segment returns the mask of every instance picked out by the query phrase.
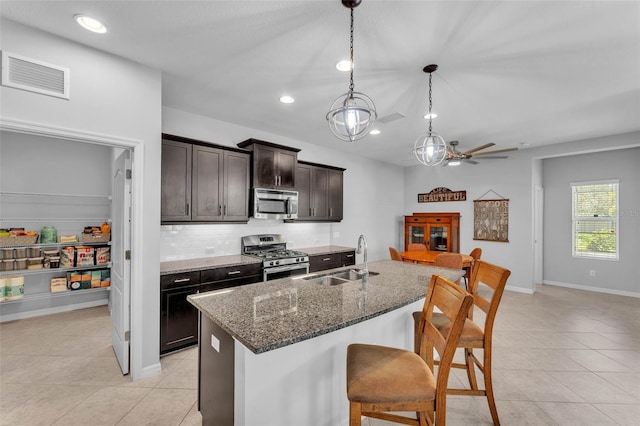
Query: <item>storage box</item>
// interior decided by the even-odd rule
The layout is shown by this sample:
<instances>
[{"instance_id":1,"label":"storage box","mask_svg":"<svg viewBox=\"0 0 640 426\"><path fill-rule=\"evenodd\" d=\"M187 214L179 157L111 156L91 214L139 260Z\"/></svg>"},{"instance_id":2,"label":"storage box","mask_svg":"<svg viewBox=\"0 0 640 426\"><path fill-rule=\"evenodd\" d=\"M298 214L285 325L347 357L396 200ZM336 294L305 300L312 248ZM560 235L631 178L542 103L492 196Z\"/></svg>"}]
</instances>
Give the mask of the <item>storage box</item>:
<instances>
[{"instance_id":1,"label":"storage box","mask_svg":"<svg viewBox=\"0 0 640 426\"><path fill-rule=\"evenodd\" d=\"M5 299L6 301L22 299L24 295L24 276L8 276L7 279L5 289Z\"/></svg>"},{"instance_id":2,"label":"storage box","mask_svg":"<svg viewBox=\"0 0 640 426\"><path fill-rule=\"evenodd\" d=\"M110 239L110 233L106 233L94 234L93 233L89 234L82 233L80 236L82 242L94 243L99 242L108 242Z\"/></svg>"},{"instance_id":3,"label":"storage box","mask_svg":"<svg viewBox=\"0 0 640 426\"><path fill-rule=\"evenodd\" d=\"M97 265L101 265L108 264L110 261L110 247L108 246L101 247L103 246L99 247L95 247L95 264Z\"/></svg>"},{"instance_id":4,"label":"storage box","mask_svg":"<svg viewBox=\"0 0 640 426\"><path fill-rule=\"evenodd\" d=\"M82 288L82 272L78 271L67 272L68 289L73 291L74 290L81 290ZM89 281L89 285L90 287L90 283Z\"/></svg>"},{"instance_id":5,"label":"storage box","mask_svg":"<svg viewBox=\"0 0 640 426\"><path fill-rule=\"evenodd\" d=\"M95 271L91 271L91 288L101 288L102 272L101 270L97 270Z\"/></svg>"},{"instance_id":6,"label":"storage box","mask_svg":"<svg viewBox=\"0 0 640 426\"><path fill-rule=\"evenodd\" d=\"M91 266L95 264L94 247L82 246L76 246L75 249L75 266Z\"/></svg>"},{"instance_id":7,"label":"storage box","mask_svg":"<svg viewBox=\"0 0 640 426\"><path fill-rule=\"evenodd\" d=\"M75 248L70 246L69 247L65 247L61 249L60 262L60 266L64 268L67 267L72 267L76 266L75 263Z\"/></svg>"},{"instance_id":8,"label":"storage box","mask_svg":"<svg viewBox=\"0 0 640 426\"><path fill-rule=\"evenodd\" d=\"M101 270L101 287L109 287L110 285L110 269L103 269L105 270Z\"/></svg>"},{"instance_id":9,"label":"storage box","mask_svg":"<svg viewBox=\"0 0 640 426\"><path fill-rule=\"evenodd\" d=\"M13 246L20 245L18 246L25 245L36 244L38 238L37 234L34 236L6 236L0 237L0 247Z\"/></svg>"},{"instance_id":10,"label":"storage box","mask_svg":"<svg viewBox=\"0 0 640 426\"><path fill-rule=\"evenodd\" d=\"M52 293L57 292L67 291L68 290L67 283L67 279L63 277L59 277L55 278L51 278L51 291Z\"/></svg>"},{"instance_id":11,"label":"storage box","mask_svg":"<svg viewBox=\"0 0 640 426\"><path fill-rule=\"evenodd\" d=\"M32 258L28 258L27 261L27 269L39 269L43 268L43 261L44 257L36 257Z\"/></svg>"},{"instance_id":12,"label":"storage box","mask_svg":"<svg viewBox=\"0 0 640 426\"><path fill-rule=\"evenodd\" d=\"M27 269L27 258L22 258L20 259L15 259L15 264L14 269L19 270Z\"/></svg>"}]
</instances>

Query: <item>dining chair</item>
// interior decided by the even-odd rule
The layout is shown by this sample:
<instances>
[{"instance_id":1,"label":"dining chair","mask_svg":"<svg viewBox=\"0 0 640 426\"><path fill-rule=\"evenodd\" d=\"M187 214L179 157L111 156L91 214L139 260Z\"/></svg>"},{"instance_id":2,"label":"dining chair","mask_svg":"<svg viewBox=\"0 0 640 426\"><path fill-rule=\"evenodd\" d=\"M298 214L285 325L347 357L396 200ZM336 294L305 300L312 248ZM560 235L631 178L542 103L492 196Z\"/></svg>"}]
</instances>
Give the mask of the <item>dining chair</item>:
<instances>
[{"instance_id":1,"label":"dining chair","mask_svg":"<svg viewBox=\"0 0 640 426\"><path fill-rule=\"evenodd\" d=\"M384 346L361 344L350 344L347 349L347 396L350 403L350 426L360 426L362 416L420 426L433 425L435 411L435 425L445 426L446 418L446 394L450 368L463 325L473 302L472 295L443 277L432 275L421 315L419 326L422 337L418 353L408 350ZM435 307L453 325L444 331L438 330L432 323ZM434 347L441 361L437 372L434 376ZM416 418L394 413L416 411Z\"/></svg>"},{"instance_id":2,"label":"dining chair","mask_svg":"<svg viewBox=\"0 0 640 426\"><path fill-rule=\"evenodd\" d=\"M433 262L433 266L442 267L459 270L463 270L463 259L461 254L455 253L444 252L439 254L435 257ZM454 282L460 286L460 279L459 279Z\"/></svg>"},{"instance_id":3,"label":"dining chair","mask_svg":"<svg viewBox=\"0 0 640 426\"><path fill-rule=\"evenodd\" d=\"M407 250L410 251L428 251L428 249L426 245L425 244L413 243L409 243L407 246Z\"/></svg>"},{"instance_id":4,"label":"dining chair","mask_svg":"<svg viewBox=\"0 0 640 426\"><path fill-rule=\"evenodd\" d=\"M479 259L481 258L482 253L482 249L477 247L472 250L469 255L474 259L474 262ZM470 279L471 275L471 271L472 267L468 267L467 266L466 271L464 278L465 284L465 288L468 288L468 280Z\"/></svg>"},{"instance_id":5,"label":"dining chair","mask_svg":"<svg viewBox=\"0 0 640 426\"><path fill-rule=\"evenodd\" d=\"M402 261L403 260L399 253L395 248L391 247L389 247L390 256L392 260Z\"/></svg>"},{"instance_id":6,"label":"dining chair","mask_svg":"<svg viewBox=\"0 0 640 426\"><path fill-rule=\"evenodd\" d=\"M469 290L474 300L474 306L470 309L468 317L464 324L461 336L457 348L464 348L464 363L452 363L450 367L455 368L465 369L471 389L447 389L447 395L458 395L486 396L494 425L499 426L500 424L494 397L492 382L492 333L497 310L507 282L511 272L504 268L494 265L482 260L478 260L473 264ZM446 316L434 313L432 321L436 328L442 332L446 332L452 326L452 322ZM475 370L476 365L483 375L484 381L484 390L478 388ZM484 312L484 321L475 321L473 317L475 306ZM482 362L473 354L473 349L483 349ZM419 342L414 342L416 354L420 349ZM416 335L421 326L417 325Z\"/></svg>"}]
</instances>

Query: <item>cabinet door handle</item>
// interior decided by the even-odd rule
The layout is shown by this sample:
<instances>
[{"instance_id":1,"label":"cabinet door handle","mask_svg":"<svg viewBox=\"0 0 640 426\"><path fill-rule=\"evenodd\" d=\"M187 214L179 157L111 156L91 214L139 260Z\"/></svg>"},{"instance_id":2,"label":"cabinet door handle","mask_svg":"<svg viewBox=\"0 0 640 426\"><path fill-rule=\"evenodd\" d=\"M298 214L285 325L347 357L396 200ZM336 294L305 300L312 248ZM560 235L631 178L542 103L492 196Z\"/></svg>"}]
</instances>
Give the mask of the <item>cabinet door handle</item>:
<instances>
[{"instance_id":1,"label":"cabinet door handle","mask_svg":"<svg viewBox=\"0 0 640 426\"><path fill-rule=\"evenodd\" d=\"M347 254L346 257L349 258L354 257L354 255L352 254Z\"/></svg>"},{"instance_id":2,"label":"cabinet door handle","mask_svg":"<svg viewBox=\"0 0 640 426\"><path fill-rule=\"evenodd\" d=\"M220 217L222 214L222 207L223 206L219 205L218 214Z\"/></svg>"},{"instance_id":3,"label":"cabinet door handle","mask_svg":"<svg viewBox=\"0 0 640 426\"><path fill-rule=\"evenodd\" d=\"M331 260L330 256L329 258L325 258L321 260L323 261L330 261Z\"/></svg>"},{"instance_id":4,"label":"cabinet door handle","mask_svg":"<svg viewBox=\"0 0 640 426\"><path fill-rule=\"evenodd\" d=\"M334 209L330 208L329 211L329 216L333 216L332 210Z\"/></svg>"},{"instance_id":5,"label":"cabinet door handle","mask_svg":"<svg viewBox=\"0 0 640 426\"><path fill-rule=\"evenodd\" d=\"M228 275L234 275L239 274L242 272L239 270L235 270L237 271L232 271L228 272Z\"/></svg>"},{"instance_id":6,"label":"cabinet door handle","mask_svg":"<svg viewBox=\"0 0 640 426\"><path fill-rule=\"evenodd\" d=\"M227 212L226 206L227 205L223 205L223 216L226 216L226 210Z\"/></svg>"},{"instance_id":7,"label":"cabinet door handle","mask_svg":"<svg viewBox=\"0 0 640 426\"><path fill-rule=\"evenodd\" d=\"M174 280L174 283L189 282L190 280L190 278L184 278L182 279L178 279Z\"/></svg>"},{"instance_id":8,"label":"cabinet door handle","mask_svg":"<svg viewBox=\"0 0 640 426\"><path fill-rule=\"evenodd\" d=\"M186 203L186 215L189 216L190 216L190 203Z\"/></svg>"}]
</instances>

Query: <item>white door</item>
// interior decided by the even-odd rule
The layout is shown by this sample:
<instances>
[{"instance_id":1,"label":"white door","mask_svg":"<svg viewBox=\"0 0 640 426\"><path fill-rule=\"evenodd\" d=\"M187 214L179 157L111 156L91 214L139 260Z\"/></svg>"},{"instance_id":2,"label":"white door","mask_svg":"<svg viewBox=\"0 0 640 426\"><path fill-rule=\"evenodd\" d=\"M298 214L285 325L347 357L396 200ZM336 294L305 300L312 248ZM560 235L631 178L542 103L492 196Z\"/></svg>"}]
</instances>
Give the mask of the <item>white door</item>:
<instances>
[{"instance_id":1,"label":"white door","mask_svg":"<svg viewBox=\"0 0 640 426\"><path fill-rule=\"evenodd\" d=\"M544 216L543 207L543 201L544 191L542 187L535 185L534 202L534 286L542 283L543 279L543 220Z\"/></svg>"},{"instance_id":2,"label":"white door","mask_svg":"<svg viewBox=\"0 0 640 426\"><path fill-rule=\"evenodd\" d=\"M112 242L111 249L112 259L110 300L111 304L112 330L112 346L124 375L129 373L129 341L130 319L130 261L126 258L130 248L130 238L131 218L130 214L131 200L131 181L127 171L131 169L130 150L125 150L114 162L112 213Z\"/></svg>"}]
</instances>

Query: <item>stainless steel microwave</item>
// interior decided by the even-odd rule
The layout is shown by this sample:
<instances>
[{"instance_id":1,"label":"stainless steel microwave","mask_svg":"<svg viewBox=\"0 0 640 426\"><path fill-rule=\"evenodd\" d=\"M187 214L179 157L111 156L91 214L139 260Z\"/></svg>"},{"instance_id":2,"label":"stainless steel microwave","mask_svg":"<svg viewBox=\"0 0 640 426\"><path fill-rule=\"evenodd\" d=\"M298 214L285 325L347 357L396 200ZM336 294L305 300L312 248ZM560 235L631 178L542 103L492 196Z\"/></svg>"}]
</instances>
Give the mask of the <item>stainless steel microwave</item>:
<instances>
[{"instance_id":1,"label":"stainless steel microwave","mask_svg":"<svg viewBox=\"0 0 640 426\"><path fill-rule=\"evenodd\" d=\"M298 191L289 190L254 188L253 193L253 217L257 219L296 219L298 216Z\"/></svg>"}]
</instances>

